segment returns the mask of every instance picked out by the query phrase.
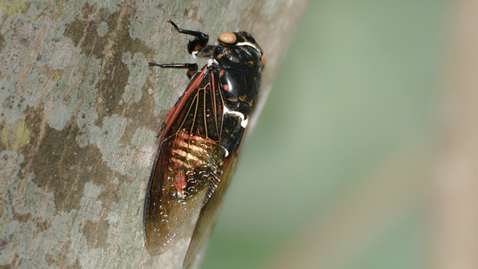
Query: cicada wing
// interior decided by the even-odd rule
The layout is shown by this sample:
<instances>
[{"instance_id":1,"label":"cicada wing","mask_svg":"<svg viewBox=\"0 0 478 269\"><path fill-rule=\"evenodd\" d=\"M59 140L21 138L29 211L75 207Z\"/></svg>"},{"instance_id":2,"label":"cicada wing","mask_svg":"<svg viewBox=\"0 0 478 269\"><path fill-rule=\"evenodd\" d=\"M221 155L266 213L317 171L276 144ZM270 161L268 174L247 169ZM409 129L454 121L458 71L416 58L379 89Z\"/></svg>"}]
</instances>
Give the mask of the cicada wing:
<instances>
[{"instance_id":1,"label":"cicada wing","mask_svg":"<svg viewBox=\"0 0 478 269\"><path fill-rule=\"evenodd\" d=\"M237 155L229 158L225 159L222 166L223 170L222 177L219 183L216 187L210 187L207 194L208 198L201 210L193 233L183 265L186 266L193 258L199 249L209 238L209 236L213 229L217 220L217 217L223 202L223 199L230 183L234 170L237 158Z\"/></svg>"},{"instance_id":2,"label":"cicada wing","mask_svg":"<svg viewBox=\"0 0 478 269\"><path fill-rule=\"evenodd\" d=\"M150 178L146 195L144 213L145 240L149 252L153 255L162 253L169 248L172 241L190 220L198 214L208 197L210 186L210 181L218 177L220 163L224 155L220 147L220 133L222 121L223 106L222 95L214 90L216 86L215 74L211 73L206 68L192 80L184 94L169 114L165 123L165 128L161 137L159 149Z\"/></svg>"},{"instance_id":3,"label":"cicada wing","mask_svg":"<svg viewBox=\"0 0 478 269\"><path fill-rule=\"evenodd\" d=\"M229 186L236 164L239 150L242 143L247 126L243 129L239 127L235 131L236 134L235 139L231 148L229 148L230 152L223 148L222 150L228 152L227 157L223 159L222 165L220 167L221 172L220 177L216 184L211 184L206 195L205 203L200 212L188 249L183 265L184 266L188 265L201 246L208 240L217 220L218 215L223 203L223 199ZM238 122L241 119L237 118Z\"/></svg>"},{"instance_id":4,"label":"cicada wing","mask_svg":"<svg viewBox=\"0 0 478 269\"><path fill-rule=\"evenodd\" d=\"M153 255L162 253L169 248L169 245L173 239L201 208L207 192L207 183L203 182L197 182L193 187L189 184L189 192L186 192L184 186L188 184L188 181L196 181L195 177L187 175L195 172L189 171L187 166L179 166L176 162L172 161L174 155L170 147L175 140L171 138L166 140L162 147L162 152L160 153L151 176L145 203L144 221L146 244L149 252Z\"/></svg>"}]
</instances>

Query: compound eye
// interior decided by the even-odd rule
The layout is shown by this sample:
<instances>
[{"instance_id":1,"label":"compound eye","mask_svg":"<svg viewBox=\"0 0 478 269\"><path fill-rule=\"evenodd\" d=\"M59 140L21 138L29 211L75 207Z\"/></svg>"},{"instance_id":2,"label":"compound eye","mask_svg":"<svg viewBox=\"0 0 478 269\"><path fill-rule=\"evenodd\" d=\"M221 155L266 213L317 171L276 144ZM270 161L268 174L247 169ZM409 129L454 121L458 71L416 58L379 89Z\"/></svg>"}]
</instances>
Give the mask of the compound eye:
<instances>
[{"instance_id":1,"label":"compound eye","mask_svg":"<svg viewBox=\"0 0 478 269\"><path fill-rule=\"evenodd\" d=\"M236 35L233 33L229 32L225 32L220 34L218 39L222 42L228 44L232 44L236 42Z\"/></svg>"}]
</instances>

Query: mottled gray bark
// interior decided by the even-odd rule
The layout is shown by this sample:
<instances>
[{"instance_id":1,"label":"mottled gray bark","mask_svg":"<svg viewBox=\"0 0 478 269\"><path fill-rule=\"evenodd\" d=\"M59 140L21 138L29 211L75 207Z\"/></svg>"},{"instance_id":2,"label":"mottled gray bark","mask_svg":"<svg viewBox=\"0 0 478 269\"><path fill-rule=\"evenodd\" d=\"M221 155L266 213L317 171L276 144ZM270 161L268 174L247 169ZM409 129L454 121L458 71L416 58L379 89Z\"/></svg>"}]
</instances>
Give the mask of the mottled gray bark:
<instances>
[{"instance_id":1,"label":"mottled gray bark","mask_svg":"<svg viewBox=\"0 0 478 269\"><path fill-rule=\"evenodd\" d=\"M21 1L1 2L0 27L0 222L0 268L180 268L188 239L161 257L151 257L145 249L143 240L142 213L145 189L157 145L156 135L167 113L189 82L183 71L152 69L148 68L147 62L191 62L185 47L188 37L177 33L166 20L173 19L183 28L201 30L210 34L212 41L223 31L245 30L251 32L262 47L267 57L257 117L271 87L274 75L285 53L305 4L306 0L210 1L62 1Z\"/></svg>"}]
</instances>

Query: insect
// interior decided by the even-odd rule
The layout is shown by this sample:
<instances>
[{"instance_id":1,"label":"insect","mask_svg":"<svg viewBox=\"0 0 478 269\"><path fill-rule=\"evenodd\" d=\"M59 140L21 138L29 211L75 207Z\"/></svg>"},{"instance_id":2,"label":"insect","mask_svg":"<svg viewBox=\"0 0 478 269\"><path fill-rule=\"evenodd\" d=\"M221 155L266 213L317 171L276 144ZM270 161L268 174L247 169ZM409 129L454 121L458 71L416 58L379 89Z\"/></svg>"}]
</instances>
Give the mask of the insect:
<instances>
[{"instance_id":1,"label":"insect","mask_svg":"<svg viewBox=\"0 0 478 269\"><path fill-rule=\"evenodd\" d=\"M145 242L149 253L153 255L161 254L169 248L176 237L187 224L198 217L183 265L187 265L193 256L202 236L214 226L216 214L221 205L235 167L239 150L248 126L249 119L256 103L260 84L262 69L265 63L265 57L262 50L251 35L246 32L225 32L219 35L217 46L207 45L209 36L198 31L180 29L173 21L169 21L179 33L191 35L196 37L188 43L188 51L194 58L199 57L209 58L208 63L199 72L197 63L171 64L159 64L150 62L149 66L158 66L164 68L181 68L188 69L187 74L191 81L166 118L159 136L159 145L151 173L145 198L144 215Z\"/></svg>"}]
</instances>

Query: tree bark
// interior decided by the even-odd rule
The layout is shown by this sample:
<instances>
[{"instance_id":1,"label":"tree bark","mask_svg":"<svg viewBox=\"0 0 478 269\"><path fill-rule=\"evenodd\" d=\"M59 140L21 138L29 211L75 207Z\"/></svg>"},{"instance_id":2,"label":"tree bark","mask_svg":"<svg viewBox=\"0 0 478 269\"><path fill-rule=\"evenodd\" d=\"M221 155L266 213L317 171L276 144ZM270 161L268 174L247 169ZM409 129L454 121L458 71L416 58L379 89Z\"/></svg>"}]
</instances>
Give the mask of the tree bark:
<instances>
[{"instance_id":1,"label":"tree bark","mask_svg":"<svg viewBox=\"0 0 478 269\"><path fill-rule=\"evenodd\" d=\"M177 33L166 20L173 19L181 28L205 31L214 40L223 31L245 30L251 32L264 50L267 58L259 104L251 124L253 125L266 99L279 64L284 56L305 5L305 0L283 1L258 0L206 1L23 1L2 2L0 20L0 129L0 268L180 268L188 240L177 240L183 243L164 255L153 257L146 251L143 238L142 212L146 185L157 146L156 136L165 117L189 82L183 71L152 69L148 68L148 61L166 63L191 61L186 49L188 37Z\"/></svg>"}]
</instances>

